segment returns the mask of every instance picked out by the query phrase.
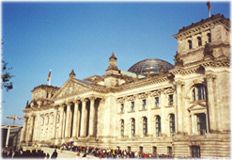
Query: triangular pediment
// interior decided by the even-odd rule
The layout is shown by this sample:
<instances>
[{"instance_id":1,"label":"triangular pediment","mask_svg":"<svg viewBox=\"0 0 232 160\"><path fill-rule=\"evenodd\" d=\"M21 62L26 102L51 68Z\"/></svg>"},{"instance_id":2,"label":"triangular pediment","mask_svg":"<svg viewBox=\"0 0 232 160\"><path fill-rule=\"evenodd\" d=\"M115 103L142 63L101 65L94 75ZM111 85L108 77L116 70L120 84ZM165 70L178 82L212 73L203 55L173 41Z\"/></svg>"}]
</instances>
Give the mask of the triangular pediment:
<instances>
[{"instance_id":1,"label":"triangular pediment","mask_svg":"<svg viewBox=\"0 0 232 160\"><path fill-rule=\"evenodd\" d=\"M188 109L189 111L200 110L205 110L206 109L206 105L204 104L199 103L191 105Z\"/></svg>"},{"instance_id":2,"label":"triangular pediment","mask_svg":"<svg viewBox=\"0 0 232 160\"><path fill-rule=\"evenodd\" d=\"M88 91L92 90L91 89L91 87L84 83L78 80L74 79L69 79L58 91L54 96L53 98L58 99L56 98L61 98L70 96L82 93Z\"/></svg>"}]
</instances>

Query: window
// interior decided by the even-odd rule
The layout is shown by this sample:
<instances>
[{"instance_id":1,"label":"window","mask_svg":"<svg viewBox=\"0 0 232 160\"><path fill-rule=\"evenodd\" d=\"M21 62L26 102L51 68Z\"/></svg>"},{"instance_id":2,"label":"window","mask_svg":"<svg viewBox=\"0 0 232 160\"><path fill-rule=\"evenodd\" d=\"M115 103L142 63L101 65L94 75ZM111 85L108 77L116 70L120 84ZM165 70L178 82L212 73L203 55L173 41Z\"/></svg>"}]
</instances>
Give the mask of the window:
<instances>
[{"instance_id":1,"label":"window","mask_svg":"<svg viewBox=\"0 0 232 160\"><path fill-rule=\"evenodd\" d=\"M135 119L133 117L131 120L131 135L134 136L135 136Z\"/></svg>"},{"instance_id":2,"label":"window","mask_svg":"<svg viewBox=\"0 0 232 160\"><path fill-rule=\"evenodd\" d=\"M121 135L123 138L124 134L124 120L121 120Z\"/></svg>"},{"instance_id":3,"label":"window","mask_svg":"<svg viewBox=\"0 0 232 160\"><path fill-rule=\"evenodd\" d=\"M192 92L193 98L194 101L199 100L206 100L206 89L204 85L202 84L196 84L193 88Z\"/></svg>"},{"instance_id":4,"label":"window","mask_svg":"<svg viewBox=\"0 0 232 160\"><path fill-rule=\"evenodd\" d=\"M147 117L143 117L143 135L145 135L146 137L147 133Z\"/></svg>"},{"instance_id":5,"label":"window","mask_svg":"<svg viewBox=\"0 0 232 160\"><path fill-rule=\"evenodd\" d=\"M190 40L188 40L188 43L189 49L192 49L192 41Z\"/></svg>"},{"instance_id":6,"label":"window","mask_svg":"<svg viewBox=\"0 0 232 160\"><path fill-rule=\"evenodd\" d=\"M170 133L173 134L175 133L175 115L174 114L170 114L169 118L170 128Z\"/></svg>"},{"instance_id":7,"label":"window","mask_svg":"<svg viewBox=\"0 0 232 160\"><path fill-rule=\"evenodd\" d=\"M155 107L159 107L159 97L155 97Z\"/></svg>"},{"instance_id":8,"label":"window","mask_svg":"<svg viewBox=\"0 0 232 160\"><path fill-rule=\"evenodd\" d=\"M211 41L211 33L207 33L208 41L209 44Z\"/></svg>"},{"instance_id":9,"label":"window","mask_svg":"<svg viewBox=\"0 0 232 160\"><path fill-rule=\"evenodd\" d=\"M153 155L157 155L157 148L158 147L154 146L153 145L152 150Z\"/></svg>"},{"instance_id":10,"label":"window","mask_svg":"<svg viewBox=\"0 0 232 160\"><path fill-rule=\"evenodd\" d=\"M131 111L134 111L134 107L135 105L134 101L131 101Z\"/></svg>"},{"instance_id":11,"label":"window","mask_svg":"<svg viewBox=\"0 0 232 160\"><path fill-rule=\"evenodd\" d=\"M171 106L173 105L173 94L169 94L171 95L168 95L168 105Z\"/></svg>"},{"instance_id":12,"label":"window","mask_svg":"<svg viewBox=\"0 0 232 160\"><path fill-rule=\"evenodd\" d=\"M156 135L157 137L160 136L161 132L161 120L160 116L156 116L156 120L155 118L156 122Z\"/></svg>"},{"instance_id":13,"label":"window","mask_svg":"<svg viewBox=\"0 0 232 160\"><path fill-rule=\"evenodd\" d=\"M198 132L200 135L204 135L207 131L206 124L206 115L204 113L201 113L196 115L197 117L197 128Z\"/></svg>"},{"instance_id":14,"label":"window","mask_svg":"<svg viewBox=\"0 0 232 160\"><path fill-rule=\"evenodd\" d=\"M167 148L167 153L169 157L172 157L172 148L173 147L169 146Z\"/></svg>"},{"instance_id":15,"label":"window","mask_svg":"<svg viewBox=\"0 0 232 160\"><path fill-rule=\"evenodd\" d=\"M190 149L192 158L200 158L201 156L200 150L200 146L190 146Z\"/></svg>"},{"instance_id":16,"label":"window","mask_svg":"<svg viewBox=\"0 0 232 160\"><path fill-rule=\"evenodd\" d=\"M142 106L145 111L146 107L146 99L142 100Z\"/></svg>"},{"instance_id":17,"label":"window","mask_svg":"<svg viewBox=\"0 0 232 160\"><path fill-rule=\"evenodd\" d=\"M202 46L202 41L201 37L197 37L198 45L198 46Z\"/></svg>"},{"instance_id":18,"label":"window","mask_svg":"<svg viewBox=\"0 0 232 160\"><path fill-rule=\"evenodd\" d=\"M122 102L121 105L120 112L123 113L124 111L124 104Z\"/></svg>"}]
</instances>

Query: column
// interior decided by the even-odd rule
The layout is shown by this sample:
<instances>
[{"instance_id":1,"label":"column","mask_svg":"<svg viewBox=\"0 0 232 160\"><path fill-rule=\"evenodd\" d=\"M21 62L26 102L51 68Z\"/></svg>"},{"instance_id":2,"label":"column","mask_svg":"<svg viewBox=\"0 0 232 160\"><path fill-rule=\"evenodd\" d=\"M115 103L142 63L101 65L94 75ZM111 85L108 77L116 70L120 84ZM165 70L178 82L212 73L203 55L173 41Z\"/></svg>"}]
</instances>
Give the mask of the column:
<instances>
[{"instance_id":1,"label":"column","mask_svg":"<svg viewBox=\"0 0 232 160\"><path fill-rule=\"evenodd\" d=\"M82 109L81 124L81 134L80 132L81 135L79 136L83 137L86 136L87 120L86 121L87 117L87 110L86 106L87 100L85 99L83 100L82 101Z\"/></svg>"},{"instance_id":2,"label":"column","mask_svg":"<svg viewBox=\"0 0 232 160\"><path fill-rule=\"evenodd\" d=\"M71 124L70 126L71 123L70 120L71 115L70 117L71 111L71 105L69 102L67 105L66 115L66 119L65 132L65 139L66 137L70 137Z\"/></svg>"},{"instance_id":3,"label":"column","mask_svg":"<svg viewBox=\"0 0 232 160\"><path fill-rule=\"evenodd\" d=\"M29 140L32 141L33 141L33 136L34 132L33 134L34 130L34 126L35 116L33 116L35 115L31 116L31 128Z\"/></svg>"},{"instance_id":4,"label":"column","mask_svg":"<svg viewBox=\"0 0 232 160\"><path fill-rule=\"evenodd\" d=\"M95 102L95 98L93 97L91 97L90 100L90 116L89 131L89 136L94 136L94 129L95 125L94 127L95 117L95 105L94 107Z\"/></svg>"},{"instance_id":5,"label":"column","mask_svg":"<svg viewBox=\"0 0 232 160\"><path fill-rule=\"evenodd\" d=\"M26 117L24 117L24 124L22 132L21 141L22 142L26 141L26 137L27 127L27 122L28 118Z\"/></svg>"},{"instance_id":6,"label":"column","mask_svg":"<svg viewBox=\"0 0 232 160\"><path fill-rule=\"evenodd\" d=\"M216 76L212 74L208 74L207 76L206 74L207 86L207 94L208 92L207 96L209 97L207 97L208 103L207 101L208 107L208 114L209 124L208 122L209 127L209 131L211 132L217 130L216 125L215 111L214 96L213 81L213 80L215 77Z\"/></svg>"},{"instance_id":7,"label":"column","mask_svg":"<svg viewBox=\"0 0 232 160\"><path fill-rule=\"evenodd\" d=\"M56 135L56 128L57 124L56 126L57 118L57 114L58 110L59 109L55 108L54 115L54 121L53 128L54 126L53 131L53 138L57 138Z\"/></svg>"},{"instance_id":8,"label":"column","mask_svg":"<svg viewBox=\"0 0 232 160\"><path fill-rule=\"evenodd\" d=\"M147 99L147 106L148 114L147 118L148 122L147 121L148 125L147 127L148 129L148 136L152 136L153 132L153 129L152 129L154 125L154 123L152 123L153 117L154 115L151 109L154 103L152 103L154 98L155 97L148 96Z\"/></svg>"},{"instance_id":9,"label":"column","mask_svg":"<svg viewBox=\"0 0 232 160\"><path fill-rule=\"evenodd\" d=\"M76 118L78 118L78 114L79 104L80 101L76 101L74 105L74 112L73 117L74 115L73 120L73 124L72 137L77 137L77 134L78 128L77 128L79 120Z\"/></svg>"},{"instance_id":10,"label":"column","mask_svg":"<svg viewBox=\"0 0 232 160\"><path fill-rule=\"evenodd\" d=\"M176 84L176 102L177 100L176 112L175 121L177 125L176 126L176 132L183 132L183 114L184 110L183 112L182 99L182 88L183 82L181 81L177 81L175 82Z\"/></svg>"},{"instance_id":11,"label":"column","mask_svg":"<svg viewBox=\"0 0 232 160\"><path fill-rule=\"evenodd\" d=\"M62 138L63 129L63 125L64 113L64 105L61 105L59 109L60 109L60 115L59 128L59 136L57 137Z\"/></svg>"}]
</instances>

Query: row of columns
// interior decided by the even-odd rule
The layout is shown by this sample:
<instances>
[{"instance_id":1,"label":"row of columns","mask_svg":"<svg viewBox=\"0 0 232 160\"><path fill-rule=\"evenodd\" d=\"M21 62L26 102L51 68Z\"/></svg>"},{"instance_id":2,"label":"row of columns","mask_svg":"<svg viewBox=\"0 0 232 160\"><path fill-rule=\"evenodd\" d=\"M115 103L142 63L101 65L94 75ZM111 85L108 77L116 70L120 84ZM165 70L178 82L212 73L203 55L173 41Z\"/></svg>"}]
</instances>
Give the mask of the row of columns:
<instances>
[{"instance_id":1,"label":"row of columns","mask_svg":"<svg viewBox=\"0 0 232 160\"><path fill-rule=\"evenodd\" d=\"M57 114L59 110L60 114L59 126L59 130L54 132L55 134L55 138L69 138L74 137L74 138L78 137L95 136L94 127L95 129L96 113L97 107L95 101L97 100L93 97L90 97L92 98L79 100L72 102L70 102L66 104L60 106L56 112L56 118L58 115Z\"/></svg>"}]
</instances>

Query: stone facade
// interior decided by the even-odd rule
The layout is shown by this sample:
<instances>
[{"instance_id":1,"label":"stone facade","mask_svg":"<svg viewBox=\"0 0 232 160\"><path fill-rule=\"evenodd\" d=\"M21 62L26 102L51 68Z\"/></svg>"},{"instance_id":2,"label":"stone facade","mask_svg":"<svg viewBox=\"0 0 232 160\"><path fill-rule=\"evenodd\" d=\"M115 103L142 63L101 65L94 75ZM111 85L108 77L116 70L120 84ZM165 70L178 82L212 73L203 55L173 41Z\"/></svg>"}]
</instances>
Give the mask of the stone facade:
<instances>
[{"instance_id":1,"label":"stone facade","mask_svg":"<svg viewBox=\"0 0 232 160\"><path fill-rule=\"evenodd\" d=\"M27 104L24 110L25 118L21 141L23 145L44 144L48 144L59 145L65 142L74 141L74 145L105 147L127 149L134 151L142 151L151 153L155 152L159 154L170 154L176 157L230 157L230 117L229 100L230 48L230 21L222 15L217 14L211 17L192 24L179 30L175 36L178 43L178 50L175 56L175 65L171 68L166 69L162 67L158 68L156 66L161 66L158 61L153 67L156 67L156 74L144 74L139 75L128 71L121 71L117 65L117 58L113 53L109 60L109 65L104 76L92 76L82 80L76 80L74 70L69 74L69 78L62 87L57 87L45 85L41 85L33 89L31 102ZM143 60L143 66L147 62ZM157 75L157 69L160 71ZM140 67L139 64L135 68Z\"/></svg>"}]
</instances>

